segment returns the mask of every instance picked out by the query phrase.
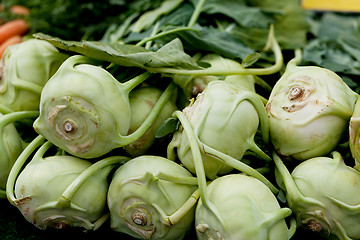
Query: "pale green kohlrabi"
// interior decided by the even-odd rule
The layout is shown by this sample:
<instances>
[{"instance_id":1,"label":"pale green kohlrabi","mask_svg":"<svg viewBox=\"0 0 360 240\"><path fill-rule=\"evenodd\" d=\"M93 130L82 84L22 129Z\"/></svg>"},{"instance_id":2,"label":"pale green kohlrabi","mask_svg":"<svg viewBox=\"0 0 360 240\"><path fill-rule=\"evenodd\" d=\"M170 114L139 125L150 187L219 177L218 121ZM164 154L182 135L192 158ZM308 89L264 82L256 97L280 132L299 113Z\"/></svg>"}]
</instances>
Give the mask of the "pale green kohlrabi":
<instances>
[{"instance_id":1,"label":"pale green kohlrabi","mask_svg":"<svg viewBox=\"0 0 360 240\"><path fill-rule=\"evenodd\" d=\"M332 157L315 157L304 161L295 167L291 174L290 173L278 155L274 152L274 159L276 166L279 185L281 185L285 192L288 206L293 212L297 219L297 223L299 227L304 227L325 236L336 236L337 239L343 240L360 239L360 172L345 164L341 155L337 152L332 152Z\"/></svg>"},{"instance_id":2,"label":"pale green kohlrabi","mask_svg":"<svg viewBox=\"0 0 360 240\"><path fill-rule=\"evenodd\" d=\"M96 230L105 222L108 217L107 204L106 199L109 185L108 176L111 170L116 166L128 160L126 157L114 156L102 159L95 163L69 155L58 155L44 156L48 150L52 145L49 141L42 145L45 139L41 136L37 136L28 146L19 157L11 171L8 179L6 192L10 203L17 207L26 220L41 230L50 229L62 229L70 227L81 228L85 230ZM26 161L37 146L40 146L29 163L25 164ZM20 169L25 165L24 170Z\"/></svg>"},{"instance_id":3,"label":"pale green kohlrabi","mask_svg":"<svg viewBox=\"0 0 360 240\"><path fill-rule=\"evenodd\" d=\"M12 167L16 160L23 150L25 148L26 144L14 124L15 121L21 120L27 118L33 118L37 117L38 113L37 111L18 111L20 112L9 113L4 115L0 113L0 175L0 198L6 198L5 186L6 188L7 179Z\"/></svg>"},{"instance_id":4,"label":"pale green kohlrabi","mask_svg":"<svg viewBox=\"0 0 360 240\"><path fill-rule=\"evenodd\" d=\"M360 170L360 141L359 137L360 133L360 99L358 99L355 105L354 109L353 114L350 119L349 126L349 145L352 156L353 157L355 161L355 165L354 167L358 170Z\"/></svg>"},{"instance_id":5,"label":"pale green kohlrabi","mask_svg":"<svg viewBox=\"0 0 360 240\"><path fill-rule=\"evenodd\" d=\"M159 156L147 155L143 155L132 159L118 168L114 174L109 187L108 196L108 205L110 212L110 221L111 227L114 231L125 233L138 239L152 239L173 240L182 239L189 231L193 227L194 219L195 206L199 196L197 189L197 181L188 170L175 162Z\"/></svg>"},{"instance_id":6,"label":"pale green kohlrabi","mask_svg":"<svg viewBox=\"0 0 360 240\"><path fill-rule=\"evenodd\" d=\"M209 147L202 147L202 158L206 176L210 179L214 179L218 176L228 173L236 167L232 164L229 164L220 154L225 154L240 161L244 160L243 156L250 153L256 155L261 159L268 161L272 160L255 142L254 138L260 128L263 140L266 144L268 142L269 132L269 125L264 104L261 99L256 93L238 87L230 82L217 80L210 82L204 91L198 95L195 101L182 111L189 121L199 141ZM188 138L182 127L175 133L172 140L168 146L168 158L174 160L177 156L182 164L193 173L195 173L195 167ZM215 153L211 149L215 150L219 153Z\"/></svg>"},{"instance_id":7,"label":"pale green kohlrabi","mask_svg":"<svg viewBox=\"0 0 360 240\"><path fill-rule=\"evenodd\" d=\"M35 130L57 146L75 156L88 159L99 157L115 148L123 147L135 141L139 138L146 132L158 115L161 109L172 95L176 87L172 82L170 84L141 126L134 133L127 135L130 127L131 113L129 98L130 92L137 86L148 78L150 74L146 72L124 83L117 81L110 73L100 66L95 65L94 61L82 55L76 55L69 58L61 65L59 69L45 85L41 95L40 104L40 116L35 121L33 125Z\"/></svg>"},{"instance_id":8,"label":"pale green kohlrabi","mask_svg":"<svg viewBox=\"0 0 360 240\"><path fill-rule=\"evenodd\" d=\"M252 240L287 240L291 238L295 231L296 226L293 223L289 231L286 223L285 218L291 215L292 211L288 208L281 208L275 196L266 185L254 178L243 174L230 174L220 177L212 181L207 188L207 196L209 200L217 210L218 217L207 207L203 203L201 197L197 205L195 217L195 222L197 239L216 240L237 240L241 239Z\"/></svg>"},{"instance_id":9,"label":"pale green kohlrabi","mask_svg":"<svg viewBox=\"0 0 360 240\"><path fill-rule=\"evenodd\" d=\"M203 144L201 144L184 113L180 111L175 111L173 115L178 118L181 123L185 133L188 138L195 167L196 177L200 199L196 210L195 223L199 239L210 239L214 240L233 239L270 239L288 239L294 234L296 229L293 223L291 230L287 230L284 218L292 213L290 209L280 209L280 208L273 193L279 193L273 184L257 171L249 166L237 160L216 151ZM205 149L210 152L229 162L248 175L227 175L219 177L214 180L207 186L205 174L205 170L200 149ZM249 211L243 217L243 212L238 212L239 207L244 211L253 209L253 212ZM240 184L243 177L247 184ZM222 185L218 188L213 186ZM223 181L229 179L231 181Z\"/></svg>"},{"instance_id":10,"label":"pale green kohlrabi","mask_svg":"<svg viewBox=\"0 0 360 240\"><path fill-rule=\"evenodd\" d=\"M195 96L200 93L204 91L206 87L210 82L218 80L225 80L232 81L239 84L242 87L248 90L255 92L255 84L257 79L260 79L253 75L242 74L240 75L230 75L226 76L222 75L203 75L195 76L186 86L187 92L189 92L191 96ZM208 68L224 69L228 69L229 71L233 69L244 69L240 63L234 60L222 57L221 55L210 53L200 58L198 62L202 62L212 65ZM260 84L265 85L265 83L257 81Z\"/></svg>"},{"instance_id":11,"label":"pale green kohlrabi","mask_svg":"<svg viewBox=\"0 0 360 240\"><path fill-rule=\"evenodd\" d=\"M313 157L326 155L334 149L341 139L348 128L348 123L353 111L358 95L353 91L349 87L337 74L330 70L314 66L297 66L296 64L299 60L299 56L297 56L289 62L284 73L275 85L268 100L267 109L270 125L270 139L277 153L283 156L289 156L295 159L304 160Z\"/></svg>"},{"instance_id":12,"label":"pale green kohlrabi","mask_svg":"<svg viewBox=\"0 0 360 240\"><path fill-rule=\"evenodd\" d=\"M270 91L271 87L263 80L258 75L269 75L280 71L283 65L283 58L281 49L276 39L273 26L271 25L268 36L267 43L263 50L265 51L272 50L274 55L275 61L274 65L262 68L250 68L251 65L258 61L262 54L256 52L251 54L244 59L241 63L233 59L225 58L218 54L210 53L203 56L195 55L194 60L198 61L200 66L205 64L206 68L202 70L186 71L168 71L174 73L174 81L184 90L186 97L190 98L205 90L206 86L212 81L221 80L232 82L240 87L250 91L255 91L255 84L257 84L266 90Z\"/></svg>"},{"instance_id":13,"label":"pale green kohlrabi","mask_svg":"<svg viewBox=\"0 0 360 240\"><path fill-rule=\"evenodd\" d=\"M161 96L163 91L155 87L149 86L145 86L137 89L130 93L130 101L131 117L130 126L128 134L135 132L141 125L149 114ZM154 144L156 140L155 134L161 123L171 116L174 111L178 109L175 103L176 97L174 98L169 100L164 106L156 119L152 124L150 128L146 132L143 136L136 141L124 147L124 149L129 155L133 157L145 154Z\"/></svg>"},{"instance_id":14,"label":"pale green kohlrabi","mask_svg":"<svg viewBox=\"0 0 360 240\"><path fill-rule=\"evenodd\" d=\"M56 72L59 67L68 57L68 55L60 52L51 44L45 41L36 39L30 39L21 43L10 46L7 48L0 62L0 112L5 113L16 111L39 110L40 95L43 87L52 75Z\"/></svg>"}]
</instances>

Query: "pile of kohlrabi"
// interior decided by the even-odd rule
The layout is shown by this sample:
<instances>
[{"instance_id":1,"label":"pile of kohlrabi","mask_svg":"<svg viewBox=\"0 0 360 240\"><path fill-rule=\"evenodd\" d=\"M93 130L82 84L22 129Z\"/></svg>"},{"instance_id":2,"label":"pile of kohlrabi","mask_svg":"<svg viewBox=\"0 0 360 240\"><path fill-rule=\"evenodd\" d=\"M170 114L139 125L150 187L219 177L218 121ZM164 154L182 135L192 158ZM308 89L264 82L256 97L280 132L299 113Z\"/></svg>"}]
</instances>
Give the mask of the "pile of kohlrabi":
<instances>
[{"instance_id":1,"label":"pile of kohlrabi","mask_svg":"<svg viewBox=\"0 0 360 240\"><path fill-rule=\"evenodd\" d=\"M125 21L118 25L111 25L101 40L71 41L39 32L23 42L7 48L0 62L0 196L7 199L33 227L44 231L78 229L89 234L105 228L119 238L163 240L199 239L214 240L273 240L306 239L332 239L347 240L360 238L360 95L333 69L306 63L300 38L290 44L286 42L284 21L294 14L294 21L306 21L306 15L295 1L289 1L282 7L256 1L252 4L233 1L196 1L166 0L153 9L137 13L124 12ZM249 24L241 17L230 16L231 8L243 8L244 19L250 11L259 18L259 24L251 27L251 34L258 28L258 41L242 36ZM305 37L308 25L304 24L301 37Z\"/></svg>"}]
</instances>

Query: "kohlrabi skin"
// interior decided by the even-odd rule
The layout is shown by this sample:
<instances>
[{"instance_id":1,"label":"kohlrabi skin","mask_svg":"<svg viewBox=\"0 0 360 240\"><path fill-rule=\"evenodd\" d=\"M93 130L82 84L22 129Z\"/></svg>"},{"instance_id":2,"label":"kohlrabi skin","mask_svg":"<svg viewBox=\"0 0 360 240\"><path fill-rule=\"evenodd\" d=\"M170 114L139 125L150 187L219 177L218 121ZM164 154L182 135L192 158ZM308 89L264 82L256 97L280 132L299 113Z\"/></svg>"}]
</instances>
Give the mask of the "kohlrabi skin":
<instances>
[{"instance_id":1,"label":"kohlrabi skin","mask_svg":"<svg viewBox=\"0 0 360 240\"><path fill-rule=\"evenodd\" d=\"M5 115L0 114L0 153L1 151L0 158L0 191L4 191L9 173L15 161L22 151L25 145L19 133L15 127L13 123L8 124L4 124ZM4 198L5 196L4 194L0 194L0 197Z\"/></svg>"},{"instance_id":2,"label":"kohlrabi skin","mask_svg":"<svg viewBox=\"0 0 360 240\"><path fill-rule=\"evenodd\" d=\"M40 110L40 116L35 121L33 125L35 130L51 142L73 155L79 157L88 159L99 157L114 149L125 146L135 141L143 135L148 129L157 116L160 111L172 95L176 86L171 83L162 96L147 119L134 133L127 135L130 127L131 113L129 98L130 92L137 86L148 78L150 74L146 72L124 83L120 83L105 69L98 65L91 59L81 55L76 55L69 58L61 65L59 69L45 85L41 95Z\"/></svg>"},{"instance_id":3,"label":"kohlrabi skin","mask_svg":"<svg viewBox=\"0 0 360 240\"><path fill-rule=\"evenodd\" d=\"M163 157L147 155L143 155L132 159L118 168L114 174L110 184L108 195L108 205L110 212L110 220L111 228L115 231L125 233L138 239L145 239L172 240L183 239L184 237L193 226L194 214L197 197L195 200L192 196L196 189L197 179L193 178L190 172L180 165Z\"/></svg>"},{"instance_id":4,"label":"kohlrabi skin","mask_svg":"<svg viewBox=\"0 0 360 240\"><path fill-rule=\"evenodd\" d=\"M332 157L316 157L303 161L290 173L278 155L274 153L274 159L286 196L287 202L289 207L297 218L298 225L312 230L326 236L336 236L337 239L343 240L360 239L360 172L345 164L341 155L337 152L332 152Z\"/></svg>"},{"instance_id":5,"label":"kohlrabi skin","mask_svg":"<svg viewBox=\"0 0 360 240\"><path fill-rule=\"evenodd\" d=\"M220 177L212 181L207 188L208 198L218 212L218 217L205 206L200 198L196 209L195 220L197 239L202 240L237 240L241 239L252 240L288 240L290 236L289 230L284 219L291 214L291 210L287 208L281 208L274 194L260 181L252 177L240 174L229 174Z\"/></svg>"},{"instance_id":6,"label":"kohlrabi skin","mask_svg":"<svg viewBox=\"0 0 360 240\"><path fill-rule=\"evenodd\" d=\"M150 86L146 86L135 90L130 93L130 99L131 119L130 126L128 134L135 132L141 125L149 114L161 96L163 91L157 88ZM153 145L155 141L155 134L161 123L171 116L174 111L177 110L177 106L175 104L175 98L168 101L162 109L158 116L151 126L141 138L134 142L124 147L124 149L129 155L133 157L145 154Z\"/></svg>"},{"instance_id":7,"label":"kohlrabi skin","mask_svg":"<svg viewBox=\"0 0 360 240\"><path fill-rule=\"evenodd\" d=\"M240 88L228 81L211 81L204 91L198 95L195 101L182 111L189 121L198 139L207 146L241 161L244 155L250 152L254 153L260 158L266 160L271 160L255 143L254 138L260 127L265 144L268 140L269 129L265 107L256 93ZM174 135L172 140L168 147L168 158L173 159L177 156L183 165L193 173L195 173L195 166L187 136L181 127ZM202 148L202 155L206 176L210 179L215 179L216 177L230 172L234 167L229 165L222 161L212 154L208 154Z\"/></svg>"},{"instance_id":8,"label":"kohlrabi skin","mask_svg":"<svg viewBox=\"0 0 360 240\"><path fill-rule=\"evenodd\" d=\"M16 112L10 113L4 115L0 113L0 198L6 198L6 192L5 190L7 182L8 176L15 162L25 147L27 143L23 140L20 134L14 124L14 122L26 119L30 119L32 120L38 116L38 111L20 111Z\"/></svg>"},{"instance_id":9,"label":"kohlrabi skin","mask_svg":"<svg viewBox=\"0 0 360 240\"><path fill-rule=\"evenodd\" d=\"M38 110L39 108L40 96L42 88L52 75L56 72L59 67L68 57L68 55L60 52L51 44L45 41L36 39L30 39L21 43L10 46L7 48L0 62L0 104L6 107L11 111Z\"/></svg>"},{"instance_id":10,"label":"kohlrabi skin","mask_svg":"<svg viewBox=\"0 0 360 240\"><path fill-rule=\"evenodd\" d=\"M359 170L360 170L360 138L359 140L360 132L360 101L359 98L355 105L353 114L350 119L349 128L349 146L353 157L355 161L355 168Z\"/></svg>"},{"instance_id":11,"label":"kohlrabi skin","mask_svg":"<svg viewBox=\"0 0 360 240\"><path fill-rule=\"evenodd\" d=\"M67 59L59 69L45 85L41 95L40 110L40 116L34 123L34 129L40 134L59 147L76 156L84 158L98 157L114 148L117 144L119 134L126 135L130 125L130 108L128 96L128 92L122 89L116 79L104 69L90 63L94 63L89 59L81 55L77 55Z\"/></svg>"},{"instance_id":12,"label":"kohlrabi skin","mask_svg":"<svg viewBox=\"0 0 360 240\"><path fill-rule=\"evenodd\" d=\"M68 155L43 156L50 145L48 141L36 152L33 158L25 167L21 172L16 180L14 187L14 199L9 197L10 201L18 208L27 221L42 230L54 228L55 229L63 229L69 227L78 227L87 230L96 230L99 224L103 223L102 219L104 214L106 214L106 198L109 185L108 182L108 174L113 167L111 167L112 162L116 157L100 160L94 164L86 160Z\"/></svg>"},{"instance_id":13,"label":"kohlrabi skin","mask_svg":"<svg viewBox=\"0 0 360 240\"><path fill-rule=\"evenodd\" d=\"M255 80L253 75L231 75L227 76L219 75L202 75L194 77L189 83L187 87L188 91L194 96L204 91L206 87L210 82L218 80L231 79L246 89L250 90L255 92ZM199 59L199 62L203 62L211 65L209 69L213 68L218 69L226 69L230 70L235 69L241 69L243 68L240 63L234 60L222 57L221 55L211 53L206 55Z\"/></svg>"},{"instance_id":14,"label":"kohlrabi skin","mask_svg":"<svg viewBox=\"0 0 360 240\"><path fill-rule=\"evenodd\" d=\"M278 154L300 160L305 160L312 157L323 156L331 152L341 139L344 133L348 128L348 123L353 111L358 95L350 89L342 79L335 73L327 69L314 66L296 66L294 58L288 64L285 72L275 85L268 100L267 107L267 111L270 123L270 138L273 145Z\"/></svg>"}]
</instances>

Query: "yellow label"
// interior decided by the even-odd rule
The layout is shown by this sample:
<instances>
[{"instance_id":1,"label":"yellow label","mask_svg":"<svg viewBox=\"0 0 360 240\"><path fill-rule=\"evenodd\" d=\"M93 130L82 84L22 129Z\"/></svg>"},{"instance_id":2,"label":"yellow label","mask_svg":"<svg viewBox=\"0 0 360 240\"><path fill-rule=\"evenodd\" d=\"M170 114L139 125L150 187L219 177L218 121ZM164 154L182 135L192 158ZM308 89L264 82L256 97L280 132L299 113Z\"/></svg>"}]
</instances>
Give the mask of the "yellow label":
<instances>
[{"instance_id":1,"label":"yellow label","mask_svg":"<svg viewBox=\"0 0 360 240\"><path fill-rule=\"evenodd\" d=\"M332 11L353 12L360 12L360 0L302 0L301 4L304 9L312 10L327 11Z\"/></svg>"}]
</instances>

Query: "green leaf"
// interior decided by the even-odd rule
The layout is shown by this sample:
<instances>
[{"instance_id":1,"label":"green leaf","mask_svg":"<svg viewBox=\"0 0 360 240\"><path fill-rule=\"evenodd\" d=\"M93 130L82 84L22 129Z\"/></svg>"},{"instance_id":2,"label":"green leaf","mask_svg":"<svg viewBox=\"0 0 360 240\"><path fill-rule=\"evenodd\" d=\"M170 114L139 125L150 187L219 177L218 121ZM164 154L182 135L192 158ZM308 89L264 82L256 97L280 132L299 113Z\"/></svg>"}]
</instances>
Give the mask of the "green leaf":
<instances>
[{"instance_id":1,"label":"green leaf","mask_svg":"<svg viewBox=\"0 0 360 240\"><path fill-rule=\"evenodd\" d=\"M234 59L236 58L243 59L254 52L254 50L246 45L244 43L241 39L235 37L228 32L221 31L218 29L211 26L201 26L197 24L193 28L199 31L180 31L169 35L160 39L162 42L166 42L172 39L176 38L180 38L183 44L185 49L189 51L199 52L200 51L216 53L226 57ZM266 41L266 35L265 38Z\"/></svg>"},{"instance_id":2,"label":"green leaf","mask_svg":"<svg viewBox=\"0 0 360 240\"><path fill-rule=\"evenodd\" d=\"M68 51L72 51L94 59L111 62L123 66L145 68L150 68L171 67L181 69L201 69L190 56L184 52L182 44L179 39L175 39L165 45L156 52L151 51L139 46L127 44L113 43L109 43L97 41L66 41L59 38L40 33L34 35L36 38L48 41L58 48Z\"/></svg>"},{"instance_id":3,"label":"green leaf","mask_svg":"<svg viewBox=\"0 0 360 240\"><path fill-rule=\"evenodd\" d=\"M256 62L261 58L261 54L257 52L255 52L251 54L246 57L243 60L241 64L243 68L249 67L250 66Z\"/></svg>"},{"instance_id":4,"label":"green leaf","mask_svg":"<svg viewBox=\"0 0 360 240\"><path fill-rule=\"evenodd\" d=\"M160 16L168 13L172 11L180 5L183 1L184 0L167 0L163 1L160 7L146 12L132 25L131 30L134 32L140 32L145 29L154 24L156 20L160 18Z\"/></svg>"},{"instance_id":5,"label":"green leaf","mask_svg":"<svg viewBox=\"0 0 360 240\"><path fill-rule=\"evenodd\" d=\"M242 26L253 27L268 28L269 24L273 23L276 20L260 8L256 6L251 6L244 1L240 0L228 0L224 1L218 0L209 0L204 3L203 12L210 14L222 14L233 19L237 23Z\"/></svg>"},{"instance_id":6,"label":"green leaf","mask_svg":"<svg viewBox=\"0 0 360 240\"><path fill-rule=\"evenodd\" d=\"M165 136L174 132L178 129L179 125L179 122L177 118L169 117L171 118L169 118L163 122L157 130L155 136L156 138L160 138Z\"/></svg>"}]
</instances>

